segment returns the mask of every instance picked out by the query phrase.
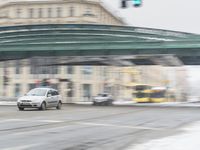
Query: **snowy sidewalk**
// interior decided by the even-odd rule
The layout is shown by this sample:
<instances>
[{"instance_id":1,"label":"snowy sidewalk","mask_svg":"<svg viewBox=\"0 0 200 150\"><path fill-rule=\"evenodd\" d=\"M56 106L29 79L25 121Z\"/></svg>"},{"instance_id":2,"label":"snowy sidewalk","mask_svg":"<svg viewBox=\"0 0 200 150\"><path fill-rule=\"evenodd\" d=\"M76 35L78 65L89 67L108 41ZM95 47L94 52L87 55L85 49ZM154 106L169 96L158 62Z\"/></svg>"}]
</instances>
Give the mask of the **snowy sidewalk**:
<instances>
[{"instance_id":1,"label":"snowy sidewalk","mask_svg":"<svg viewBox=\"0 0 200 150\"><path fill-rule=\"evenodd\" d=\"M200 107L200 101L199 103L187 102L172 102L156 103L138 103L131 101L115 101L114 100L113 105L118 106L135 106L150 107ZM79 102L74 102L74 104L85 105L92 105L92 102L85 102L81 101Z\"/></svg>"},{"instance_id":2,"label":"snowy sidewalk","mask_svg":"<svg viewBox=\"0 0 200 150\"><path fill-rule=\"evenodd\" d=\"M17 102L9 101L0 101L0 105L10 106L14 106L17 105Z\"/></svg>"},{"instance_id":3,"label":"snowy sidewalk","mask_svg":"<svg viewBox=\"0 0 200 150\"><path fill-rule=\"evenodd\" d=\"M1 96L0 99L0 105L17 105L17 98L13 97L5 97Z\"/></svg>"},{"instance_id":4,"label":"snowy sidewalk","mask_svg":"<svg viewBox=\"0 0 200 150\"><path fill-rule=\"evenodd\" d=\"M176 135L163 138L159 139L152 140L146 143L135 145L133 145L126 149L127 150L199 150L200 146L200 141L199 143L200 135L200 122L197 122L181 129L183 132L183 133Z\"/></svg>"}]
</instances>

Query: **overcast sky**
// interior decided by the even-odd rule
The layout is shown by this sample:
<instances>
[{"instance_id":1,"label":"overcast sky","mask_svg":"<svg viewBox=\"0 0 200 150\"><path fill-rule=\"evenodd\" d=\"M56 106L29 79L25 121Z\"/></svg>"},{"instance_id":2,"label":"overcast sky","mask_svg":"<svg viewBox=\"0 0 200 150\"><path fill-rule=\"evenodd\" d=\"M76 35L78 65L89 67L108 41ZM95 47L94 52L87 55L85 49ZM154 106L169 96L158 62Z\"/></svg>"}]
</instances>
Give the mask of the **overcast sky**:
<instances>
[{"instance_id":1,"label":"overcast sky","mask_svg":"<svg viewBox=\"0 0 200 150\"><path fill-rule=\"evenodd\" d=\"M144 27L164 29L179 31L194 33L200 34L200 0L143 0L143 6L139 8L134 8L131 4L131 2L129 2L129 7L125 9L120 8L120 1L122 0L102 0L112 11L113 12L122 17L131 25L133 26ZM200 88L200 68L199 66L195 66L191 67L192 66L188 67L187 68L188 72L187 72L190 90L193 96L200 96L199 92Z\"/></svg>"},{"instance_id":2,"label":"overcast sky","mask_svg":"<svg viewBox=\"0 0 200 150\"><path fill-rule=\"evenodd\" d=\"M200 34L200 0L143 0L143 6L139 8L136 8L131 5L131 2L129 2L129 7L125 9L120 8L120 1L122 0L102 0L103 2L117 14L120 14L130 25L134 26L145 27L156 28L167 29L171 30L187 32L196 33Z\"/></svg>"}]
</instances>

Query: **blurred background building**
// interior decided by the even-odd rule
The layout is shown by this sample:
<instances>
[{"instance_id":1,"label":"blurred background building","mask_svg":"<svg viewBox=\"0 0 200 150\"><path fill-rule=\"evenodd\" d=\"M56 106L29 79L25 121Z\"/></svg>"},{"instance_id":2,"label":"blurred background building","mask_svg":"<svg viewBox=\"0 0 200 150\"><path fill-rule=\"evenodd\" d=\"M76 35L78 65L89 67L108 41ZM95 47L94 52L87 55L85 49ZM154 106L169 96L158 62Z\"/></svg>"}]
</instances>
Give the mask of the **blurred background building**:
<instances>
[{"instance_id":1,"label":"blurred background building","mask_svg":"<svg viewBox=\"0 0 200 150\"><path fill-rule=\"evenodd\" d=\"M124 25L123 21L108 10L103 7L99 0L5 0L0 2L1 6L0 7L0 25L8 25L41 24L60 24L78 23L103 24L120 25Z\"/></svg>"},{"instance_id":2,"label":"blurred background building","mask_svg":"<svg viewBox=\"0 0 200 150\"><path fill-rule=\"evenodd\" d=\"M130 68L111 66L44 66L35 66L36 61L32 60L24 60L30 65L23 65L19 60L4 63L5 68L1 70L4 75L1 79L0 82L2 86L2 90L1 95L15 97L25 94L29 90L35 87L41 86L42 84L50 86L59 90L64 98L65 102L82 101L86 101L91 100L91 97L102 92L109 92L117 99L132 99L132 90L130 87L136 84L149 84L157 86L166 86L169 88L178 90L179 84L176 76L177 72L172 69L171 73L167 72L170 69L160 66L139 66ZM93 24L116 25L126 25L121 18L110 11L98 0L5 0L0 2L0 26L24 25L31 24ZM178 76L181 81L185 80L183 73L181 72ZM44 58L39 61L46 61ZM12 63L16 65L8 65ZM183 79L179 77L183 75Z\"/></svg>"}]
</instances>

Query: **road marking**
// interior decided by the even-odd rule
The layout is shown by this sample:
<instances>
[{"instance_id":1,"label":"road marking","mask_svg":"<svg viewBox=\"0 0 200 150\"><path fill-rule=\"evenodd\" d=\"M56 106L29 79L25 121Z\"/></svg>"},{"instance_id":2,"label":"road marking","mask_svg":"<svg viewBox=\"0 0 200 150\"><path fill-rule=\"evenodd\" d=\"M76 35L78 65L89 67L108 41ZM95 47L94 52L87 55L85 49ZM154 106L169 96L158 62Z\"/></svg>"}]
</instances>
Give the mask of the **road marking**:
<instances>
[{"instance_id":1,"label":"road marking","mask_svg":"<svg viewBox=\"0 0 200 150\"><path fill-rule=\"evenodd\" d=\"M94 126L103 126L108 127L123 128L137 129L150 130L164 130L164 128L158 128L148 127L140 126L124 125L108 124L97 123L91 122L78 122L75 121L72 123L77 124L83 125ZM26 119L8 119L6 120L0 121L1 122L17 121L22 121L33 122L37 122L52 123L61 123L66 121L58 120L36 120L32 119L34 120Z\"/></svg>"},{"instance_id":2,"label":"road marking","mask_svg":"<svg viewBox=\"0 0 200 150\"><path fill-rule=\"evenodd\" d=\"M36 121L41 122L54 123L60 123L65 121L55 120L33 120Z\"/></svg>"},{"instance_id":3,"label":"road marking","mask_svg":"<svg viewBox=\"0 0 200 150\"><path fill-rule=\"evenodd\" d=\"M26 119L7 119L10 121L26 121Z\"/></svg>"},{"instance_id":4,"label":"road marking","mask_svg":"<svg viewBox=\"0 0 200 150\"><path fill-rule=\"evenodd\" d=\"M0 120L0 123L9 122L22 121L27 121L24 119L3 119L5 120Z\"/></svg>"},{"instance_id":5,"label":"road marking","mask_svg":"<svg viewBox=\"0 0 200 150\"><path fill-rule=\"evenodd\" d=\"M7 119L3 120L0 120L0 123L9 122L40 122L53 123L59 123L64 121L56 120L39 120L35 119L37 120L31 119Z\"/></svg>"},{"instance_id":6,"label":"road marking","mask_svg":"<svg viewBox=\"0 0 200 150\"><path fill-rule=\"evenodd\" d=\"M136 126L126 125L122 125L108 124L95 123L89 122L76 122L74 123L82 125L95 126L100 126L111 127L122 128L137 129L152 130L164 130L164 128L158 128L148 127Z\"/></svg>"},{"instance_id":7,"label":"road marking","mask_svg":"<svg viewBox=\"0 0 200 150\"><path fill-rule=\"evenodd\" d=\"M41 145L42 144L31 144L27 145L23 145L17 146L6 148L0 149L3 150L26 150L33 147Z\"/></svg>"}]
</instances>

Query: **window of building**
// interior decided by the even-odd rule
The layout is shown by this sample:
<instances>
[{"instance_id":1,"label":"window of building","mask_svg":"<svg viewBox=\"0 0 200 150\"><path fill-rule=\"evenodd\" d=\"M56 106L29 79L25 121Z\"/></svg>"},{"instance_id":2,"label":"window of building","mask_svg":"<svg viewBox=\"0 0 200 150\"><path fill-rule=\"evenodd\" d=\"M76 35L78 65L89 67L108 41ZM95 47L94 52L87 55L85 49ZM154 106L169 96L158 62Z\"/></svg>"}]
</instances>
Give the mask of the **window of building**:
<instances>
[{"instance_id":1,"label":"window of building","mask_svg":"<svg viewBox=\"0 0 200 150\"><path fill-rule=\"evenodd\" d=\"M44 9L40 8L38 10L38 16L39 18L43 18L43 10Z\"/></svg>"},{"instance_id":2,"label":"window of building","mask_svg":"<svg viewBox=\"0 0 200 150\"><path fill-rule=\"evenodd\" d=\"M59 70L58 66L39 66L42 64L47 64L52 62L52 60L50 59L31 59L30 62L30 73L33 74L58 74L58 68Z\"/></svg>"},{"instance_id":3,"label":"window of building","mask_svg":"<svg viewBox=\"0 0 200 150\"><path fill-rule=\"evenodd\" d=\"M20 61L18 60L16 61L15 74L20 74L21 72L21 68Z\"/></svg>"},{"instance_id":4,"label":"window of building","mask_svg":"<svg viewBox=\"0 0 200 150\"><path fill-rule=\"evenodd\" d=\"M87 99L89 100L91 96L91 84L84 84L82 85L83 91L83 97L89 98Z\"/></svg>"},{"instance_id":5,"label":"window of building","mask_svg":"<svg viewBox=\"0 0 200 150\"><path fill-rule=\"evenodd\" d=\"M29 85L29 90L36 88L36 84L32 83L30 84Z\"/></svg>"},{"instance_id":6,"label":"window of building","mask_svg":"<svg viewBox=\"0 0 200 150\"><path fill-rule=\"evenodd\" d=\"M69 82L68 84L68 88L67 97L73 97L74 93L74 86L72 82Z\"/></svg>"},{"instance_id":7,"label":"window of building","mask_svg":"<svg viewBox=\"0 0 200 150\"><path fill-rule=\"evenodd\" d=\"M17 18L21 18L22 11L19 7L16 11L16 16Z\"/></svg>"},{"instance_id":8,"label":"window of building","mask_svg":"<svg viewBox=\"0 0 200 150\"><path fill-rule=\"evenodd\" d=\"M93 15L91 7L87 7L84 14L82 15L87 16L94 16L94 13Z\"/></svg>"},{"instance_id":9,"label":"window of building","mask_svg":"<svg viewBox=\"0 0 200 150\"><path fill-rule=\"evenodd\" d=\"M16 97L20 96L20 91L21 85L19 84L15 84L15 97Z\"/></svg>"},{"instance_id":10,"label":"window of building","mask_svg":"<svg viewBox=\"0 0 200 150\"><path fill-rule=\"evenodd\" d=\"M31 8L29 10L29 18L33 18L34 16L34 10L35 9Z\"/></svg>"},{"instance_id":11,"label":"window of building","mask_svg":"<svg viewBox=\"0 0 200 150\"><path fill-rule=\"evenodd\" d=\"M48 8L48 18L51 18L52 16L52 8Z\"/></svg>"},{"instance_id":12,"label":"window of building","mask_svg":"<svg viewBox=\"0 0 200 150\"><path fill-rule=\"evenodd\" d=\"M39 67L38 70L39 74L58 74L58 67L56 66L47 66L49 67L44 66L43 67Z\"/></svg>"},{"instance_id":13,"label":"window of building","mask_svg":"<svg viewBox=\"0 0 200 150\"><path fill-rule=\"evenodd\" d=\"M57 17L62 17L62 8L61 7L57 7Z\"/></svg>"},{"instance_id":14,"label":"window of building","mask_svg":"<svg viewBox=\"0 0 200 150\"><path fill-rule=\"evenodd\" d=\"M72 66L67 66L67 74L74 74L74 67Z\"/></svg>"},{"instance_id":15,"label":"window of building","mask_svg":"<svg viewBox=\"0 0 200 150\"><path fill-rule=\"evenodd\" d=\"M58 84L51 84L51 88L56 89L58 89ZM59 95L57 91L56 90L57 94L58 95Z\"/></svg>"},{"instance_id":16,"label":"window of building","mask_svg":"<svg viewBox=\"0 0 200 150\"><path fill-rule=\"evenodd\" d=\"M82 66L82 73L86 75L88 75L92 74L93 70L93 67L91 66Z\"/></svg>"},{"instance_id":17,"label":"window of building","mask_svg":"<svg viewBox=\"0 0 200 150\"><path fill-rule=\"evenodd\" d=\"M72 17L74 16L75 11L73 6L71 6L69 10L69 16Z\"/></svg>"}]
</instances>

